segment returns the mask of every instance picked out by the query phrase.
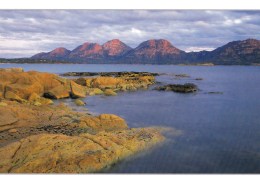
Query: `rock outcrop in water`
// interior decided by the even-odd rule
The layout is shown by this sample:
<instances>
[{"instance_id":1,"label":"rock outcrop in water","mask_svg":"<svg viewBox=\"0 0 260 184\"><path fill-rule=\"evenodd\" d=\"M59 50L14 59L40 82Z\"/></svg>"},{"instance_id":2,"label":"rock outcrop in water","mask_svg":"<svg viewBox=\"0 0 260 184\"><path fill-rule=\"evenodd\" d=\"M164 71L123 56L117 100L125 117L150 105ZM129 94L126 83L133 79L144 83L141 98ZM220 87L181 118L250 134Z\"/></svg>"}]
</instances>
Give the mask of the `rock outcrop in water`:
<instances>
[{"instance_id":1,"label":"rock outcrop in water","mask_svg":"<svg viewBox=\"0 0 260 184\"><path fill-rule=\"evenodd\" d=\"M88 79L80 79L85 81L86 85L77 84L77 80L65 79L53 74L43 73L33 71L29 72L25 72L19 69L1 69L0 72L0 170L1 173L75 173L98 172L103 169L108 167L122 159L149 148L154 145L164 140L158 128L128 128L125 120L118 116L111 114L103 114L94 116L86 112L77 112L62 104L54 105L52 101L47 98L56 98L73 97L71 98L83 97L91 90L100 93L106 90L114 90L121 89L120 85L136 87L140 86L140 82L147 85L151 84L154 80L154 76L140 76L136 75L116 77L100 77Z\"/></svg>"},{"instance_id":2,"label":"rock outcrop in water","mask_svg":"<svg viewBox=\"0 0 260 184\"><path fill-rule=\"evenodd\" d=\"M114 92L121 91L133 90L132 91L139 89L147 89L151 84L155 83L155 74L152 74L144 72L139 72L141 73L135 72L112 72L110 73L102 73L101 72L101 76L96 77L92 78L79 78L75 80L76 83L80 85L85 86L88 88L88 94L101 94L105 93L107 95L111 95L113 96L117 94ZM78 76L78 75L82 76L91 75L92 77L92 74L86 73L77 73L74 72L67 74L64 75L74 76Z\"/></svg>"},{"instance_id":3,"label":"rock outcrop in water","mask_svg":"<svg viewBox=\"0 0 260 184\"><path fill-rule=\"evenodd\" d=\"M33 71L25 72L20 69L0 69L0 97L7 99L25 103L35 103L39 105L51 104L52 103L49 99L74 98L83 98L89 95L93 95L104 94L105 90L113 90L114 92L119 91L134 90L142 88L146 89L147 87L155 82L154 74L152 74L145 72L140 73L136 72L119 72L103 73L102 76L98 76L94 78L88 78L68 79L62 78L54 74L44 73ZM75 73L71 74L75 76Z\"/></svg>"},{"instance_id":4,"label":"rock outcrop in water","mask_svg":"<svg viewBox=\"0 0 260 184\"><path fill-rule=\"evenodd\" d=\"M196 85L191 83L188 83L184 84L170 84L163 86L161 86L154 88L155 90L164 91L172 91L182 93L189 93L196 92L198 89Z\"/></svg>"}]
</instances>

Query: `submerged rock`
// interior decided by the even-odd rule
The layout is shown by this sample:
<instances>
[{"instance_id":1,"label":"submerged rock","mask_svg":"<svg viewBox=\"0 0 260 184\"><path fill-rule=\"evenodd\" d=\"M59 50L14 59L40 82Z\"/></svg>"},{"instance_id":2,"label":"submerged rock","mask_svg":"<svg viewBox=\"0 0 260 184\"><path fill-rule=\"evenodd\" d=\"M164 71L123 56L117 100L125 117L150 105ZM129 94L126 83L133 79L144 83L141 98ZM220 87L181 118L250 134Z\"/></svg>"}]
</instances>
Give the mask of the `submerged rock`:
<instances>
[{"instance_id":1,"label":"submerged rock","mask_svg":"<svg viewBox=\"0 0 260 184\"><path fill-rule=\"evenodd\" d=\"M195 78L195 80L203 80L203 78Z\"/></svg>"},{"instance_id":2,"label":"submerged rock","mask_svg":"<svg viewBox=\"0 0 260 184\"><path fill-rule=\"evenodd\" d=\"M205 94L225 94L222 92L215 91L215 93L213 90L212 92L208 92Z\"/></svg>"},{"instance_id":3,"label":"submerged rock","mask_svg":"<svg viewBox=\"0 0 260 184\"><path fill-rule=\"evenodd\" d=\"M188 83L184 84L170 84L163 86L161 86L154 88L155 90L164 91L172 91L182 93L189 93L196 92L198 89L196 85L191 83Z\"/></svg>"},{"instance_id":4,"label":"submerged rock","mask_svg":"<svg viewBox=\"0 0 260 184\"><path fill-rule=\"evenodd\" d=\"M175 77L180 78L189 78L190 76L186 74L176 74Z\"/></svg>"},{"instance_id":5,"label":"submerged rock","mask_svg":"<svg viewBox=\"0 0 260 184\"><path fill-rule=\"evenodd\" d=\"M104 92L105 95L108 96L116 96L117 94L117 93L110 89L106 89Z\"/></svg>"},{"instance_id":6,"label":"submerged rock","mask_svg":"<svg viewBox=\"0 0 260 184\"><path fill-rule=\"evenodd\" d=\"M79 99L77 99L74 101L77 106L82 106L86 105L86 103Z\"/></svg>"},{"instance_id":7,"label":"submerged rock","mask_svg":"<svg viewBox=\"0 0 260 184\"><path fill-rule=\"evenodd\" d=\"M89 95L101 95L105 93L100 89L98 88L92 88L89 93Z\"/></svg>"}]
</instances>

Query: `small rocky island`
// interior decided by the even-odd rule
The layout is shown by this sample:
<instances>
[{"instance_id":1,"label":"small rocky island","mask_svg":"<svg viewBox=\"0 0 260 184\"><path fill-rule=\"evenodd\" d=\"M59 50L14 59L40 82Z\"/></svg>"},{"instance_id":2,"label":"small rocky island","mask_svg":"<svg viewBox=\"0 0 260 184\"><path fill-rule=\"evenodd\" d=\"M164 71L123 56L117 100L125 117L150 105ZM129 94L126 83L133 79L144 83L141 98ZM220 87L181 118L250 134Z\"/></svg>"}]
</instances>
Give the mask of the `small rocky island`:
<instances>
[{"instance_id":1,"label":"small rocky island","mask_svg":"<svg viewBox=\"0 0 260 184\"><path fill-rule=\"evenodd\" d=\"M191 83L188 83L184 84L170 84L162 86L159 86L153 89L160 91L172 91L182 93L190 93L195 92L199 89L198 88L195 84Z\"/></svg>"},{"instance_id":2,"label":"small rocky island","mask_svg":"<svg viewBox=\"0 0 260 184\"><path fill-rule=\"evenodd\" d=\"M98 172L129 156L146 149L164 140L158 128L129 128L123 118L112 114L101 114L97 116L92 115L87 112L78 112L74 111L69 107L61 103L54 103L53 99L72 98L77 100L92 95L115 95L120 91L143 89L147 89L149 85L155 83L155 74L145 73L119 73L100 75L93 77L81 77L87 74L80 75L80 78L63 78L57 75L48 73L43 73L35 71L24 72L22 68L12 68L8 69L0 69L0 173L77 173Z\"/></svg>"}]
</instances>

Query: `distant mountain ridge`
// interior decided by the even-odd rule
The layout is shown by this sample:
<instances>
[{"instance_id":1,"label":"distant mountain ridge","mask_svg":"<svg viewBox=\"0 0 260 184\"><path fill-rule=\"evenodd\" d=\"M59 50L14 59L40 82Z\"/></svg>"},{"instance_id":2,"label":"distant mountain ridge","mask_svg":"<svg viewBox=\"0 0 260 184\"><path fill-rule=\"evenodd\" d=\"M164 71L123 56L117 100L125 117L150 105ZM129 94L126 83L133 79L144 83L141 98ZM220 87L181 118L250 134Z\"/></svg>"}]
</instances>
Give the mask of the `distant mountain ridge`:
<instances>
[{"instance_id":1,"label":"distant mountain ridge","mask_svg":"<svg viewBox=\"0 0 260 184\"><path fill-rule=\"evenodd\" d=\"M212 51L188 52L183 51L174 46L168 41L164 39L155 39L144 41L135 48L130 47L118 39L113 39L101 45L97 43L91 43L87 42L77 47L71 51L65 48L57 48L50 52L37 54L31 57L31 59L44 59L76 62L93 63L115 63L134 64L132 63L141 64L198 64L209 63L221 65L222 64L227 65L231 65L235 64L239 65L250 64L260 64L260 41L255 39L250 39L230 42Z\"/></svg>"}]
</instances>

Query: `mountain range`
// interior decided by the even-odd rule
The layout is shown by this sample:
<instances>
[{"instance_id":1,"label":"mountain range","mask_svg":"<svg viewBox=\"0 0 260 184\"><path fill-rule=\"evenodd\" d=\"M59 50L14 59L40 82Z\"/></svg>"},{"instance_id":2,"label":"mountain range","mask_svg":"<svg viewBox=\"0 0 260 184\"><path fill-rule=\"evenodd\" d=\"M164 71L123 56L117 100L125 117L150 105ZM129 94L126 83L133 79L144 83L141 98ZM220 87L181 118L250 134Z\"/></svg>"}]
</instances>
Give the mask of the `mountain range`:
<instances>
[{"instance_id":1,"label":"mountain range","mask_svg":"<svg viewBox=\"0 0 260 184\"><path fill-rule=\"evenodd\" d=\"M239 41L233 41L212 51L188 52L181 50L174 46L168 41L164 39L154 39L142 42L135 48L130 47L118 39L113 39L101 45L97 43L92 43L86 42L72 50L69 50L63 47L57 48L49 52L42 52L31 57L31 59L41 59L72 62L95 63L113 63L136 64L202 64L209 63L217 65L241 65L260 64L260 40L250 39Z\"/></svg>"}]
</instances>

